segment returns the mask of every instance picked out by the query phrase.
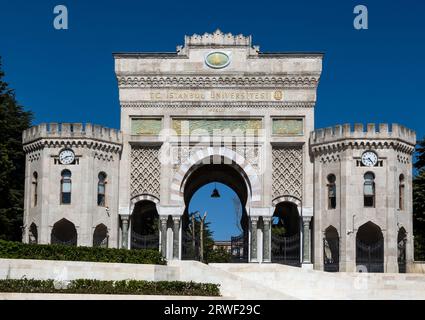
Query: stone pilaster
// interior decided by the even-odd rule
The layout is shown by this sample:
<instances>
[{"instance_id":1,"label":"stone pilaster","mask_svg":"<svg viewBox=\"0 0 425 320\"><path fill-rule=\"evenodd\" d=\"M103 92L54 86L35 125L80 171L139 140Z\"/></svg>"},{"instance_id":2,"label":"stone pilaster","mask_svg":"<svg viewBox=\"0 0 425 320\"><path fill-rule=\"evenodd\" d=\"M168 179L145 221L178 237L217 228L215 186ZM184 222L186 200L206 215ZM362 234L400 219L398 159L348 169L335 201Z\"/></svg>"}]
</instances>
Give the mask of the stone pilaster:
<instances>
[{"instance_id":1,"label":"stone pilaster","mask_svg":"<svg viewBox=\"0 0 425 320\"><path fill-rule=\"evenodd\" d=\"M306 217L302 217L303 229L303 264L311 264L311 243L310 224L311 218L312 217L308 216Z\"/></svg>"},{"instance_id":2,"label":"stone pilaster","mask_svg":"<svg viewBox=\"0 0 425 320\"><path fill-rule=\"evenodd\" d=\"M167 252L167 226L168 216L160 216L160 230L161 248L161 252L163 257L166 258Z\"/></svg>"},{"instance_id":3,"label":"stone pilaster","mask_svg":"<svg viewBox=\"0 0 425 320\"><path fill-rule=\"evenodd\" d=\"M129 215L120 215L122 224L122 248L127 249L129 249L128 240L128 235L129 219Z\"/></svg>"},{"instance_id":4,"label":"stone pilaster","mask_svg":"<svg viewBox=\"0 0 425 320\"><path fill-rule=\"evenodd\" d=\"M263 262L271 262L271 245L270 247L271 241L271 217L263 217Z\"/></svg>"},{"instance_id":5,"label":"stone pilaster","mask_svg":"<svg viewBox=\"0 0 425 320\"><path fill-rule=\"evenodd\" d=\"M180 230L180 216L173 216L173 259L179 259L180 253L180 236L179 238Z\"/></svg>"},{"instance_id":6,"label":"stone pilaster","mask_svg":"<svg viewBox=\"0 0 425 320\"><path fill-rule=\"evenodd\" d=\"M257 231L258 217L252 217L250 218L251 230L251 243L250 262L258 262L257 255Z\"/></svg>"}]
</instances>

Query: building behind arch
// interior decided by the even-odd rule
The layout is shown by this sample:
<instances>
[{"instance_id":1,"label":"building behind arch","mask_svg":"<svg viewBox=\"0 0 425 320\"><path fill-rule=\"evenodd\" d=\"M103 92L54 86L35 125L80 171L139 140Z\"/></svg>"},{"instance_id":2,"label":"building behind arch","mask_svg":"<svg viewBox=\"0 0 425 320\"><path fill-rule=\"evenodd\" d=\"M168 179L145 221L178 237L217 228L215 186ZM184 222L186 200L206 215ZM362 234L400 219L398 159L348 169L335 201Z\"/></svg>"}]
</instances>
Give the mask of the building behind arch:
<instances>
[{"instance_id":1,"label":"building behind arch","mask_svg":"<svg viewBox=\"0 0 425 320\"><path fill-rule=\"evenodd\" d=\"M323 57L322 53L261 52L258 46L252 46L252 36L225 34L218 30L211 34L185 36L184 44L172 53L114 53L115 71L118 83L121 112L121 129L117 130L91 124L71 123L40 124L23 132L23 142L26 155L25 205L23 242L52 243L52 234L56 240L83 246L134 248L142 246L158 247L167 259L182 259L182 216L185 211L185 195L193 182L193 173L204 165L218 164L223 168L232 167L242 188L248 227L245 241L248 249L247 261L255 263L288 261L287 244L292 246L291 265L330 271L349 271L404 272L403 264L413 263L412 194L412 157L417 137L413 131L397 124L340 125L324 129L314 129L314 113ZM282 236L285 221L292 221L291 236ZM67 228L66 237L57 237L59 228ZM291 219L285 218L285 210L279 208L291 208ZM367 259L363 255L365 251L377 253ZM153 225L145 228L143 220ZM136 211L141 218L132 217Z\"/></svg>"}]
</instances>

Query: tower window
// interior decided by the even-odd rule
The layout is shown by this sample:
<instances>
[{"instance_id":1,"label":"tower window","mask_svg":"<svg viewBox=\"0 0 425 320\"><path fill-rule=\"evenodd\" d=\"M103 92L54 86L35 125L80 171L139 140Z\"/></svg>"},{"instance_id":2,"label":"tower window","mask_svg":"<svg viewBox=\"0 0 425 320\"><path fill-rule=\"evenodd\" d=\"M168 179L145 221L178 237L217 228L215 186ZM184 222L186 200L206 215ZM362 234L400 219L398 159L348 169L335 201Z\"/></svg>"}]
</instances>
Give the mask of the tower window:
<instances>
[{"instance_id":1,"label":"tower window","mask_svg":"<svg viewBox=\"0 0 425 320\"><path fill-rule=\"evenodd\" d=\"M38 198L38 174L36 171L33 173L32 184L32 206L35 207L37 206Z\"/></svg>"},{"instance_id":2,"label":"tower window","mask_svg":"<svg viewBox=\"0 0 425 320\"><path fill-rule=\"evenodd\" d=\"M98 189L97 202L98 206L105 206L106 185L106 175L104 172L100 172L98 176Z\"/></svg>"},{"instance_id":3,"label":"tower window","mask_svg":"<svg viewBox=\"0 0 425 320\"><path fill-rule=\"evenodd\" d=\"M62 177L61 182L61 204L70 204L71 202L71 189L72 185L71 176L71 171L66 169L62 171L61 176Z\"/></svg>"},{"instance_id":4,"label":"tower window","mask_svg":"<svg viewBox=\"0 0 425 320\"><path fill-rule=\"evenodd\" d=\"M400 174L399 179L399 210L404 210L405 186L404 179L405 181L405 179L403 174Z\"/></svg>"},{"instance_id":5,"label":"tower window","mask_svg":"<svg viewBox=\"0 0 425 320\"><path fill-rule=\"evenodd\" d=\"M327 186L328 192L328 209L335 209L336 207L336 178L334 174L329 174L327 178L328 182Z\"/></svg>"},{"instance_id":6,"label":"tower window","mask_svg":"<svg viewBox=\"0 0 425 320\"><path fill-rule=\"evenodd\" d=\"M364 176L364 189L363 187L364 193L364 207L375 207L375 181L374 183L375 175L371 172L367 172Z\"/></svg>"}]
</instances>

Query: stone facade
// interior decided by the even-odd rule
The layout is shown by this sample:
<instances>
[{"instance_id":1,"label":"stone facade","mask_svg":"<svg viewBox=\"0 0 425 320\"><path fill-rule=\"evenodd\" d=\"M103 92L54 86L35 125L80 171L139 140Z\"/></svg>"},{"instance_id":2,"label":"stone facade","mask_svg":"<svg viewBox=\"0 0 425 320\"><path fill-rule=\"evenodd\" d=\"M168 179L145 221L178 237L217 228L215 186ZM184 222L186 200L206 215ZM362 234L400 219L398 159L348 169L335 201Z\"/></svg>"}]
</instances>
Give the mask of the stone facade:
<instances>
[{"instance_id":1,"label":"stone facade","mask_svg":"<svg viewBox=\"0 0 425 320\"><path fill-rule=\"evenodd\" d=\"M167 259L182 259L183 217L191 193L208 175L198 175L202 167L221 168L217 175L217 180L232 186L241 198L248 218L248 262L273 262L273 218L284 203L292 205L299 218L299 263L305 267L324 269L324 241L326 229L331 226L337 230L339 247L339 271L352 271L356 269L356 230L369 221L381 229L384 241L385 271L397 271L397 235L400 227L407 232L406 259L413 262L411 181L412 177L412 155L415 142L415 132L398 125L363 128L356 125L354 131L348 125L314 131L314 111L323 58L322 53L263 53L251 43L251 36L224 34L218 30L212 34L186 36L184 46L177 46L177 53L114 53L121 109L121 131L82 124L43 124L23 132L24 149L27 154L25 212L23 242L50 243L54 224L64 218L76 226L78 245L94 245L94 229L101 224L108 229L108 246L131 248L136 223L133 217L140 204L153 203L158 215L159 247ZM65 169L72 171L72 200L70 205L60 203L61 173ZM363 208L364 173L373 171L375 196L372 208ZM327 205L329 188L327 180L330 173L336 176L336 207L329 211ZM65 148L75 151L76 159L72 165L62 165L58 159L59 152ZM368 150L374 151L379 160L374 167L361 166L361 156ZM100 172L106 173L106 201L99 203L97 199ZM400 174L403 174L403 206L399 209ZM34 205L34 185L38 199Z\"/></svg>"}]
</instances>

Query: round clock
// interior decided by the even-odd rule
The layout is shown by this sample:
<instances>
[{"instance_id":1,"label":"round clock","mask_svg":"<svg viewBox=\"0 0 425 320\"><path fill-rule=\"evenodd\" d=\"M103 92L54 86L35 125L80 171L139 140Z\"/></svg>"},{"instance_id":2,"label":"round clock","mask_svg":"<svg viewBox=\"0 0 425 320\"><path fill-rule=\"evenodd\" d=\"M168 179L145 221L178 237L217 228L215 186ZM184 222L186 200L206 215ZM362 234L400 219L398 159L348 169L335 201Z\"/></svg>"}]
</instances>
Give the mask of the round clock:
<instances>
[{"instance_id":1,"label":"round clock","mask_svg":"<svg viewBox=\"0 0 425 320\"><path fill-rule=\"evenodd\" d=\"M363 165L370 167L375 166L378 160L378 157L376 153L372 151L365 151L362 155L361 160Z\"/></svg>"},{"instance_id":2,"label":"round clock","mask_svg":"<svg viewBox=\"0 0 425 320\"><path fill-rule=\"evenodd\" d=\"M70 149L63 149L59 154L59 160L61 164L69 164L73 163L75 159L75 155L73 151Z\"/></svg>"}]
</instances>

